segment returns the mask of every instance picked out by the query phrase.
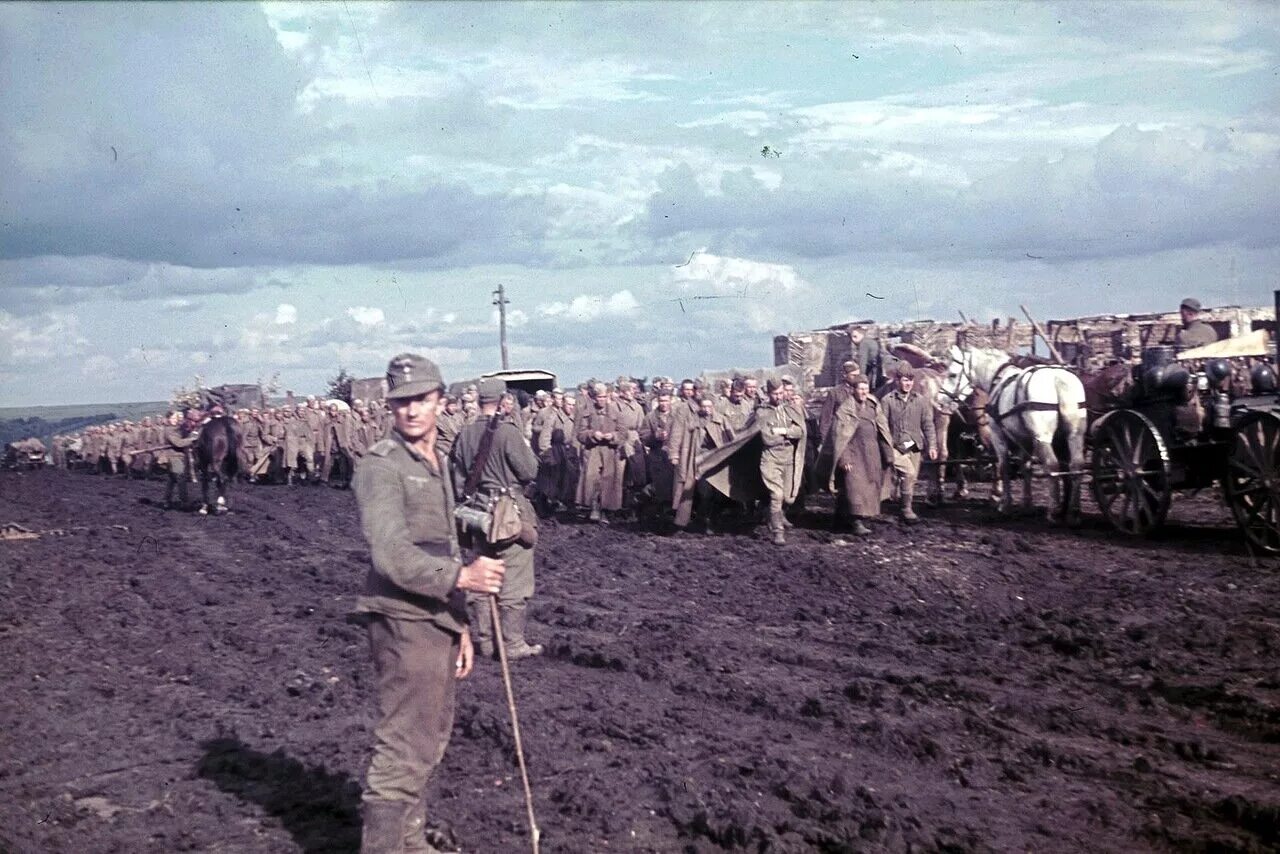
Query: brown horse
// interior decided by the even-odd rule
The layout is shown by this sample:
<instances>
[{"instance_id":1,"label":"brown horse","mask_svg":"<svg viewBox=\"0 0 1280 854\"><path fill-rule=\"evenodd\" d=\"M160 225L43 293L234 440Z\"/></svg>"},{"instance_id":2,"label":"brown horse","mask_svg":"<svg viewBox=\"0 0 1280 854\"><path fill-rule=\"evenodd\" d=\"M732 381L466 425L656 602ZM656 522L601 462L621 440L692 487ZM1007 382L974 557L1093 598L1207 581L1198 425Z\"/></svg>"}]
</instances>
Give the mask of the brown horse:
<instances>
[{"instance_id":1,"label":"brown horse","mask_svg":"<svg viewBox=\"0 0 1280 854\"><path fill-rule=\"evenodd\" d=\"M196 443L196 465L202 487L203 503L199 511L201 515L226 513L228 509L225 493L227 486L235 477L238 471L238 453L240 442L238 426L233 418L223 415L215 415L207 420L200 428L200 435ZM211 502L210 489L211 484L216 488L216 502Z\"/></svg>"}]
</instances>

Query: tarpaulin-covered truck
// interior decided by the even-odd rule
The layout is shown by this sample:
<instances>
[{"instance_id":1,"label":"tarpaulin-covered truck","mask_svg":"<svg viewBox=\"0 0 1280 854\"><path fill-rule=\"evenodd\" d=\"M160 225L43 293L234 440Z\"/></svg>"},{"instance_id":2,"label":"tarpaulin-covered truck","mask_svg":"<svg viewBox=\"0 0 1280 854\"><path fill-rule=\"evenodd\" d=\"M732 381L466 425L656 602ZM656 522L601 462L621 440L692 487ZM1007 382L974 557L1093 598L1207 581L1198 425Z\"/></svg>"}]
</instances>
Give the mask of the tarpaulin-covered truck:
<instances>
[{"instance_id":1,"label":"tarpaulin-covered truck","mask_svg":"<svg viewBox=\"0 0 1280 854\"><path fill-rule=\"evenodd\" d=\"M36 438L32 437L12 442L7 444L4 449L3 464L5 468L13 470L26 470L42 468L45 464L47 449L43 442Z\"/></svg>"}]
</instances>

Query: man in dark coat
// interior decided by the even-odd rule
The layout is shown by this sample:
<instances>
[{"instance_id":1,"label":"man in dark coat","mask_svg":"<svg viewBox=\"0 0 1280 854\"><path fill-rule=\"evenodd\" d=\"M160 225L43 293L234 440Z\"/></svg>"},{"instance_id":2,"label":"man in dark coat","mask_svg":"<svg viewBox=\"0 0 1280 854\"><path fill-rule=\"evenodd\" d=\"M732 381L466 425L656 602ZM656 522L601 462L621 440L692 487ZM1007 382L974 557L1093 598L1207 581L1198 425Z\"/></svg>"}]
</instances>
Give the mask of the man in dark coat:
<instances>
[{"instance_id":1,"label":"man in dark coat","mask_svg":"<svg viewBox=\"0 0 1280 854\"><path fill-rule=\"evenodd\" d=\"M675 471L675 484L673 490L674 525L683 530L691 520L694 507L695 496L711 499L705 488L700 489L696 471L698 459L704 454L731 441L732 437L720 414L716 411L714 402L709 398L703 398L699 404L698 416L673 419L673 432L668 448L668 455Z\"/></svg>"},{"instance_id":2,"label":"man in dark coat","mask_svg":"<svg viewBox=\"0 0 1280 854\"><path fill-rule=\"evenodd\" d=\"M865 536L871 533L865 521L878 516L880 507L883 470L892 462L892 445L888 428L878 400L870 393L869 378L862 377L854 384L852 396L841 404L835 413L830 441L832 449L822 457L832 463L827 485L837 493L837 517L853 518L853 534Z\"/></svg>"}]
</instances>

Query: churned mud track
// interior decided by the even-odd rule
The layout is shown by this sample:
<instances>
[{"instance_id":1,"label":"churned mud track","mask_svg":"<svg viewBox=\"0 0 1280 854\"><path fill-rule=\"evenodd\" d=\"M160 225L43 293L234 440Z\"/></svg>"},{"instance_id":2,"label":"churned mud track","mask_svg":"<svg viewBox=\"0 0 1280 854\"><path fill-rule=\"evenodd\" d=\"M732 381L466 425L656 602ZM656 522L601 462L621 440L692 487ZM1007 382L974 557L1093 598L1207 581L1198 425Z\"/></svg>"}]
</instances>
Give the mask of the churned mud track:
<instances>
[{"instance_id":1,"label":"churned mud track","mask_svg":"<svg viewBox=\"0 0 1280 854\"><path fill-rule=\"evenodd\" d=\"M1206 495L1179 501L1169 533L1156 542L1128 542L1089 519L1079 532L1050 527L1038 518L1001 519L981 501L934 511L914 530L885 522L866 543L833 537L807 516L784 548L774 548L754 534L660 536L563 522L544 527L532 636L548 645L547 657L517 666L517 696L546 851L996 851L1273 850L1280 845L1280 565L1250 561L1220 504ZM373 706L364 637L343 618L368 566L350 494L326 489L240 488L231 497L236 513L215 519L161 511L152 504L163 485L55 472L0 475L0 520L68 533L0 545L0 849L18 852L354 852L358 842L358 779L366 759ZM516 852L528 845L511 735L495 665L486 665L461 688L455 737L433 787L433 826L468 851Z\"/></svg>"}]
</instances>

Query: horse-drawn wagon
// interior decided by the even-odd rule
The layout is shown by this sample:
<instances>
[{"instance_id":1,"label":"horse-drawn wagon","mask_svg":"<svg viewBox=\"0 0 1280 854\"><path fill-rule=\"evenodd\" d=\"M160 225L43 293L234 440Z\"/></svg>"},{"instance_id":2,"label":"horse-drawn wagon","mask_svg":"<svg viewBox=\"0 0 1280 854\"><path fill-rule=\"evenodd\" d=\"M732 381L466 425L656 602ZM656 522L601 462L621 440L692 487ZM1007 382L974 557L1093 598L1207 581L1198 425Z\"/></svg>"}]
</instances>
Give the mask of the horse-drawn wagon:
<instances>
[{"instance_id":1,"label":"horse-drawn wagon","mask_svg":"<svg viewBox=\"0 0 1280 854\"><path fill-rule=\"evenodd\" d=\"M1102 514L1115 529L1138 536L1153 533L1164 524L1175 492L1204 489L1220 482L1224 497L1251 546L1269 553L1280 553L1280 399L1276 394L1273 369L1263 363L1253 366L1247 395L1233 396L1232 367L1225 359L1208 359L1195 374L1174 358L1173 348L1159 347L1146 350L1128 402L1099 414L1091 423L1091 489Z\"/></svg>"},{"instance_id":2,"label":"horse-drawn wagon","mask_svg":"<svg viewBox=\"0 0 1280 854\"><path fill-rule=\"evenodd\" d=\"M1224 355L1240 356L1236 344L1221 342L1222 357L1208 347L1179 353L1173 346L1145 348L1140 366L1116 365L1106 371L1116 381L1114 394L1097 394L1096 375L1081 378L1061 364L1019 368L1007 354L993 348L951 348L942 394L962 400L973 388L989 393L988 413L1001 481L996 488L1008 508L1010 471L1020 465L1025 481L1024 496L1029 503L1031 474L1050 477L1055 499L1051 513L1076 516L1080 486L1087 482L1104 519L1118 531L1145 536L1163 527L1176 492L1199 490L1220 484L1226 500L1252 548L1280 554L1280 405L1270 353L1250 352L1245 356L1268 355L1268 362L1252 362L1243 378L1240 363L1233 365Z\"/></svg>"}]
</instances>

